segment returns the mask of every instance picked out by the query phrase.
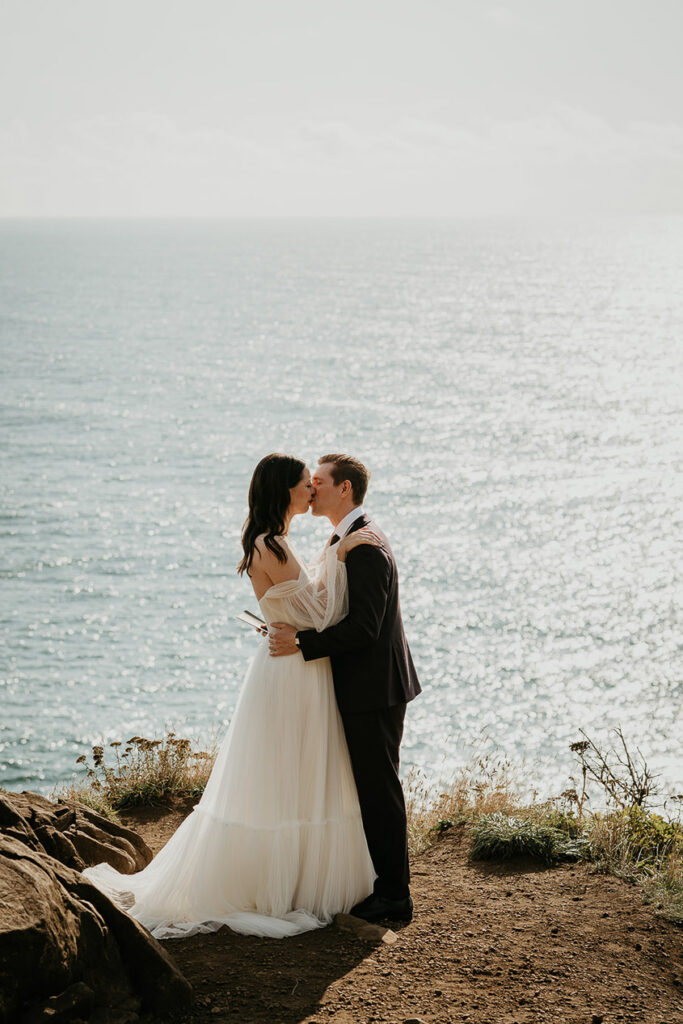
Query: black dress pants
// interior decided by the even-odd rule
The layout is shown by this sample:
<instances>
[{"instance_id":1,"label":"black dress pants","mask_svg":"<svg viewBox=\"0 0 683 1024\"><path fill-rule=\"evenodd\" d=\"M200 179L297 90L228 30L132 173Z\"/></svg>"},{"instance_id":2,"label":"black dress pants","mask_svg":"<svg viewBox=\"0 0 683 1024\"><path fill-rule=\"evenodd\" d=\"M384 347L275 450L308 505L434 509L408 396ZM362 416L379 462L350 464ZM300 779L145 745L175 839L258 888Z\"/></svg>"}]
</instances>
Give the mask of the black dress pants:
<instances>
[{"instance_id":1,"label":"black dress pants","mask_svg":"<svg viewBox=\"0 0 683 1024\"><path fill-rule=\"evenodd\" d=\"M377 876L374 888L375 893L389 899L405 899L409 894L409 872L405 800L399 776L399 751L406 707L405 703L368 712L341 713L358 794L364 829L370 853Z\"/></svg>"}]
</instances>

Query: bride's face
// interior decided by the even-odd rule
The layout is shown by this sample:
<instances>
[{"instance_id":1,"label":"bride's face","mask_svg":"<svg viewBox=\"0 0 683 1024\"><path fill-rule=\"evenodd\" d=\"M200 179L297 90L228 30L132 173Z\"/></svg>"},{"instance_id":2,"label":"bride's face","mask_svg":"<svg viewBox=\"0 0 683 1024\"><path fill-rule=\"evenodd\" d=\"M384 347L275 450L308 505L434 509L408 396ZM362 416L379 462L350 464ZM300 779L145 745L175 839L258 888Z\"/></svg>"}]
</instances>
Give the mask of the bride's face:
<instances>
[{"instance_id":1,"label":"bride's face","mask_svg":"<svg viewBox=\"0 0 683 1024\"><path fill-rule=\"evenodd\" d=\"M306 467L303 472L300 480L296 486L290 489L290 498L289 515L304 514L309 510L313 491L310 470Z\"/></svg>"}]
</instances>

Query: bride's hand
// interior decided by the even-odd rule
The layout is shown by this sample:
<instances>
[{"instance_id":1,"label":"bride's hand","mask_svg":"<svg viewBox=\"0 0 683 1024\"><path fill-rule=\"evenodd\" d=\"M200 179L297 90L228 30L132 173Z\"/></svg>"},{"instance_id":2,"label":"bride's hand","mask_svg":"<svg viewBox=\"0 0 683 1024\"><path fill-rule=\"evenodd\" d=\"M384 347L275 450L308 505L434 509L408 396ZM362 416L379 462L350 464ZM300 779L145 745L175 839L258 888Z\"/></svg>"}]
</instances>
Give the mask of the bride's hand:
<instances>
[{"instance_id":1,"label":"bride's hand","mask_svg":"<svg viewBox=\"0 0 683 1024\"><path fill-rule=\"evenodd\" d=\"M369 527L364 527L341 539L337 545L337 559L345 563L348 552L361 545L368 545L380 547L383 544L381 538Z\"/></svg>"}]
</instances>

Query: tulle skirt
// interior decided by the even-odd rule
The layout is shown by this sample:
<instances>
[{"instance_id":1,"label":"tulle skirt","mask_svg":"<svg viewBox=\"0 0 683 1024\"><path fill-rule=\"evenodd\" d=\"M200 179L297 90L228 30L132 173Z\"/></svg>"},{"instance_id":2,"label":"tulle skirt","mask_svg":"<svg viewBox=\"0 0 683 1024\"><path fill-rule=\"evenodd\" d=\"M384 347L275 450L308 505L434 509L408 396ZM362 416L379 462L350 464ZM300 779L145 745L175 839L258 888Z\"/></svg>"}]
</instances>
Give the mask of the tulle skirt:
<instances>
[{"instance_id":1,"label":"tulle skirt","mask_svg":"<svg viewBox=\"0 0 683 1024\"><path fill-rule=\"evenodd\" d=\"M157 938L163 939L213 931L225 925L244 934L277 937L289 936L329 924L336 912L346 912L371 892L375 875L363 830L357 794L327 658L306 663L299 655L271 659L264 643L251 664L233 718L224 739L203 797L154 859L142 872L124 876L105 863L84 870L84 875L145 926Z\"/></svg>"}]
</instances>

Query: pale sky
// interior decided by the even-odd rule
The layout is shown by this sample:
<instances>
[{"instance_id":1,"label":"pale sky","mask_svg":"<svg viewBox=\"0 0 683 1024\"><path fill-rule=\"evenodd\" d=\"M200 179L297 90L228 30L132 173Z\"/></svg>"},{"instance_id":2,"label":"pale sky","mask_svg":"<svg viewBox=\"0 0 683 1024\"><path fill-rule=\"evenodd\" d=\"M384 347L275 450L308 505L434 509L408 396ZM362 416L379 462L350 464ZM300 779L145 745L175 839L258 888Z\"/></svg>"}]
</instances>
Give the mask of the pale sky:
<instances>
[{"instance_id":1,"label":"pale sky","mask_svg":"<svg viewBox=\"0 0 683 1024\"><path fill-rule=\"evenodd\" d=\"M450 216L590 212L683 213L683 0L429 0L0 0L0 216Z\"/></svg>"}]
</instances>

